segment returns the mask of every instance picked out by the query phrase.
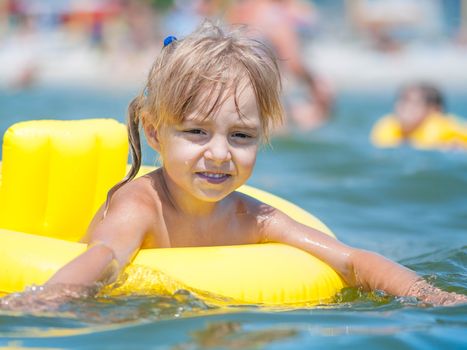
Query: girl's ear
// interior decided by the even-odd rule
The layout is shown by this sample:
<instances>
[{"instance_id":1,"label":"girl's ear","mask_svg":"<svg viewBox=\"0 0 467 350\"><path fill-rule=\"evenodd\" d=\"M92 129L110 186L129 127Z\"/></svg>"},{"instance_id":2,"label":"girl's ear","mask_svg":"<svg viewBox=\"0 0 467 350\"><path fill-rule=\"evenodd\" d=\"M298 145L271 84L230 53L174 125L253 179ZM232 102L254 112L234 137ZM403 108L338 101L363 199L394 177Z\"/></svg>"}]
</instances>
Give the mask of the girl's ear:
<instances>
[{"instance_id":1,"label":"girl's ear","mask_svg":"<svg viewBox=\"0 0 467 350\"><path fill-rule=\"evenodd\" d=\"M143 118L143 126L146 138L148 142L148 143L152 148L158 152L160 152L160 144L158 134L158 132L152 123L145 122Z\"/></svg>"}]
</instances>

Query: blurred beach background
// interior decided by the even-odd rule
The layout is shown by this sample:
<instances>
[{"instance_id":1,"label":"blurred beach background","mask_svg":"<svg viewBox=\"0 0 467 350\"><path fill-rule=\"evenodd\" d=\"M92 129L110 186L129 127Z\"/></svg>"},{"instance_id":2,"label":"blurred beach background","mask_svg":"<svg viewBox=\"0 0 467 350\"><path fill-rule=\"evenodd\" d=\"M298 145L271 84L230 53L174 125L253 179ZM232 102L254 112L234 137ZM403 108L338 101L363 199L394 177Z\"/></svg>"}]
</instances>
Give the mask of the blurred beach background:
<instances>
[{"instance_id":1,"label":"blurred beach background","mask_svg":"<svg viewBox=\"0 0 467 350\"><path fill-rule=\"evenodd\" d=\"M466 151L417 150L406 146L393 149L374 149L368 138L372 125L383 115L392 111L396 93L402 85L415 81L430 81L441 88L447 100L447 111L465 119L467 115L467 0L330 0L310 1L292 1L302 9L294 18L293 30L300 42L300 55L308 68L325 80L335 98L328 120L318 127L306 131L294 126L272 138L272 146L262 149L250 184L284 197L318 216L346 243L378 252L411 268L443 289L467 294L467 157ZM195 349L312 349L362 347L384 349L466 349L467 306L433 308L375 293L363 294L353 290L343 294L340 303L314 308L270 310L257 307L213 308L190 296L106 298L76 301L67 305L62 313L13 314L0 311L0 349L34 348ZM124 123L128 102L143 88L144 80L167 35L183 36L191 31L207 16L223 21L234 1L55 0L0 0L0 133L15 122L32 119L114 118ZM154 164L156 155L145 145L143 152L145 164Z\"/></svg>"},{"instance_id":2,"label":"blurred beach background","mask_svg":"<svg viewBox=\"0 0 467 350\"><path fill-rule=\"evenodd\" d=\"M206 15L221 19L232 0L199 0L195 1L173 0L146 1L142 0L61 0L1 0L0 5L0 87L14 89L31 86L84 86L114 90L126 90L141 86L150 65L161 46L161 40L167 35L183 36L193 30ZM467 13L465 2L460 0L387 1L333 0L308 2L309 8L296 20L298 33L303 39L302 53L312 67L328 78L336 89L372 91L383 88L395 88L405 81L417 79L427 79L435 81L443 87L462 88L466 87ZM209 5L217 9L206 9Z\"/></svg>"}]
</instances>

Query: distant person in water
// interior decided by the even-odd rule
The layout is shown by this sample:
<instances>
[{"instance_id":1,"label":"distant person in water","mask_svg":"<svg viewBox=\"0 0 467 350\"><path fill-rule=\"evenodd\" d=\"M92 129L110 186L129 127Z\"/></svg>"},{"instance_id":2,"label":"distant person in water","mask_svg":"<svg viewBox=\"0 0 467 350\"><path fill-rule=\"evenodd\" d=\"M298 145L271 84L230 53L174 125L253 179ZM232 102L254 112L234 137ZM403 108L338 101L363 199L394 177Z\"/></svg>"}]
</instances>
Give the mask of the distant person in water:
<instances>
[{"instance_id":1,"label":"distant person in water","mask_svg":"<svg viewBox=\"0 0 467 350\"><path fill-rule=\"evenodd\" d=\"M272 47L279 59L285 83L284 94L284 102L287 118L286 123L290 122L301 130L309 130L317 128L328 120L333 101L333 93L328 84L323 78L309 67L303 54L304 46L299 37L299 31L306 27L312 27L315 21L316 11L310 2L294 0L237 0L232 2L225 16L227 21L233 25L244 24L248 26L253 34Z\"/></svg>"},{"instance_id":2,"label":"distant person in water","mask_svg":"<svg viewBox=\"0 0 467 350\"><path fill-rule=\"evenodd\" d=\"M446 114L444 97L438 88L428 83L417 83L409 85L402 89L396 101L394 113L386 116L377 121L371 133L371 140L374 145L378 147L395 147L400 145L405 142L418 149L463 149L467 150L467 124L460 119L454 116Z\"/></svg>"}]
</instances>

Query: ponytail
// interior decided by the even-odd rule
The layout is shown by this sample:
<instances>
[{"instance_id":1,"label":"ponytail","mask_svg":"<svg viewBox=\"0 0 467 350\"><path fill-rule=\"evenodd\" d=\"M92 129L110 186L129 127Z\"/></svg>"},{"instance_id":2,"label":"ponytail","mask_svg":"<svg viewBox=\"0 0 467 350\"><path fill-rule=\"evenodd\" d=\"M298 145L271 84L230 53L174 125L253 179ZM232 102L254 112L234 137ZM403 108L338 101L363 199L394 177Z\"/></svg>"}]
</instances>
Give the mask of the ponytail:
<instances>
[{"instance_id":1,"label":"ponytail","mask_svg":"<svg viewBox=\"0 0 467 350\"><path fill-rule=\"evenodd\" d=\"M110 203L112 197L115 192L124 185L134 179L140 169L142 161L141 146L139 130L139 122L141 111L142 100L141 96L138 96L132 100L128 108L128 121L127 119L128 137L132 161L130 169L126 177L115 185L108 191L106 200L102 220L106 216Z\"/></svg>"}]
</instances>

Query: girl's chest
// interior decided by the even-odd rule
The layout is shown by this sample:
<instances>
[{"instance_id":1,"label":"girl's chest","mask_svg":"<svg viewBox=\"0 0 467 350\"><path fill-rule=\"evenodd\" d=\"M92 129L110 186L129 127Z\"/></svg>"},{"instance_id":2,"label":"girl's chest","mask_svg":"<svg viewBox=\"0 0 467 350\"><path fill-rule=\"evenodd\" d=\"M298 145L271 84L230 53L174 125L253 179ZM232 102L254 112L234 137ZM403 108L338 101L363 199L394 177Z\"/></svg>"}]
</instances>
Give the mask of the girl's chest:
<instances>
[{"instance_id":1,"label":"girl's chest","mask_svg":"<svg viewBox=\"0 0 467 350\"><path fill-rule=\"evenodd\" d=\"M200 220L190 220L179 218L167 218L161 222L155 227L154 232L148 234L143 245L144 248L152 248L159 247L163 248L176 247L218 246L223 245L232 245L251 244L258 243L260 239L257 229L256 221L246 217L241 217L226 221L222 221L215 223L211 222L207 223Z\"/></svg>"}]
</instances>

